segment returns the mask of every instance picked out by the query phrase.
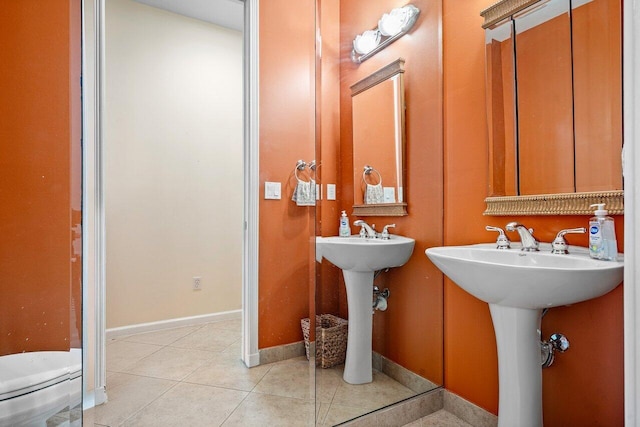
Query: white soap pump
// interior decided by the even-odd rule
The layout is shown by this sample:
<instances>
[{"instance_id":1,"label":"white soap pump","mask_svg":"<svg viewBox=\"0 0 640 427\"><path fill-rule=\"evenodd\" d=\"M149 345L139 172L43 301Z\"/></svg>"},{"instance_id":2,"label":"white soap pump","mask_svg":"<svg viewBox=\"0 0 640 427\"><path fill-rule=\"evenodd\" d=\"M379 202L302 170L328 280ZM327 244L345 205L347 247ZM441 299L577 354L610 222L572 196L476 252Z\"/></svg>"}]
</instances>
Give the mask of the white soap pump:
<instances>
[{"instance_id":1,"label":"white soap pump","mask_svg":"<svg viewBox=\"0 0 640 427\"><path fill-rule=\"evenodd\" d=\"M589 219L589 253L592 258L603 260L617 260L617 244L615 230L615 224L612 217L607 216L608 211L604 209L605 203L593 204L590 207L596 207L595 216Z\"/></svg>"},{"instance_id":2,"label":"white soap pump","mask_svg":"<svg viewBox=\"0 0 640 427\"><path fill-rule=\"evenodd\" d=\"M342 237L348 237L351 235L351 231L349 223L349 219L347 215L345 210L343 210L340 218L339 229L339 236Z\"/></svg>"}]
</instances>

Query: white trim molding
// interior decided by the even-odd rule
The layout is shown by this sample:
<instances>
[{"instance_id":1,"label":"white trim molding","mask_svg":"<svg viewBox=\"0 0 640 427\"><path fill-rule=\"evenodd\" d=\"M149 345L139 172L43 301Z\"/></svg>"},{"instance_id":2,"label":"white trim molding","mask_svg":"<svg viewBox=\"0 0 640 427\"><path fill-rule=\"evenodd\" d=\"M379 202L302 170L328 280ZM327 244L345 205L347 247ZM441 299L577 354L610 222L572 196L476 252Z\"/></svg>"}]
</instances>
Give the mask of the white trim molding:
<instances>
[{"instance_id":1,"label":"white trim molding","mask_svg":"<svg viewBox=\"0 0 640 427\"><path fill-rule=\"evenodd\" d=\"M233 320L241 318L241 310L232 310L223 312L178 318L130 325L121 327L111 328L106 330L106 339L108 340L123 336L141 333L157 331L186 326L225 321L226 320Z\"/></svg>"},{"instance_id":2,"label":"white trim molding","mask_svg":"<svg viewBox=\"0 0 640 427\"><path fill-rule=\"evenodd\" d=\"M104 62L104 0L82 0L82 48L83 148L83 204L82 208L83 222L83 366L83 393L86 402L92 406L106 402L106 356L104 299L105 295L105 235L102 149L103 136ZM94 377L88 379L89 367L93 368Z\"/></svg>"},{"instance_id":3,"label":"white trim molding","mask_svg":"<svg viewBox=\"0 0 640 427\"><path fill-rule=\"evenodd\" d=\"M244 50L244 182L244 226L243 249L243 283L242 302L243 320L242 359L247 367L259 366L260 362L258 347L258 260L259 238L259 107L259 54L258 33L259 13L258 0L245 0Z\"/></svg>"},{"instance_id":4,"label":"white trim molding","mask_svg":"<svg viewBox=\"0 0 640 427\"><path fill-rule=\"evenodd\" d=\"M637 230L640 219L640 210L637 205L640 201L640 182L635 170L640 163L640 151L636 148L640 139L640 64L640 0L624 0L623 5L623 78L624 146L623 167L625 190L624 251L625 255L624 292L624 315L625 403L625 427L640 426L640 418L638 412L640 405L640 373L638 365L638 357L640 357L640 317L638 311L640 307L640 293L636 287L639 279L637 269L640 264L640 241Z\"/></svg>"}]
</instances>

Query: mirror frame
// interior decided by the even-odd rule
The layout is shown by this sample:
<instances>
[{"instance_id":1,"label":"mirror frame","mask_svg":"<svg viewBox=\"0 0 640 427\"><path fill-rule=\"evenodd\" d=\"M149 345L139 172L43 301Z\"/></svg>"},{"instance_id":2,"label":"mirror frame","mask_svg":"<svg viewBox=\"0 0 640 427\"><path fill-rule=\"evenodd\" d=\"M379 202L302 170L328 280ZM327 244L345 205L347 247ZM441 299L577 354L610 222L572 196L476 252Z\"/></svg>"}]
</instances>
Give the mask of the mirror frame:
<instances>
[{"instance_id":1,"label":"mirror frame","mask_svg":"<svg viewBox=\"0 0 640 427\"><path fill-rule=\"evenodd\" d=\"M589 215L594 211L589 205L597 203L605 203L610 214L617 215L624 215L624 191L619 189L614 191L566 193L518 196L511 196L489 197L485 198L486 209L483 215L490 216L535 215ZM480 15L485 19L482 28L486 29L499 22L541 1L542 0L502 0L488 8L481 11Z\"/></svg>"},{"instance_id":2,"label":"mirror frame","mask_svg":"<svg viewBox=\"0 0 640 427\"><path fill-rule=\"evenodd\" d=\"M405 71L404 67L405 61L402 57L391 63L352 85L350 88L352 97L384 81L397 74L403 74ZM408 215L406 202L398 203L362 204L353 204L353 215L358 216L404 216ZM400 93L401 100L400 105L400 125L403 129L402 134L402 170L403 184L406 180L405 172L406 142L405 111L406 107L404 89L404 83L400 79L402 87ZM403 199L406 199L406 185L403 189L404 195ZM356 166L352 165L352 168Z\"/></svg>"}]
</instances>

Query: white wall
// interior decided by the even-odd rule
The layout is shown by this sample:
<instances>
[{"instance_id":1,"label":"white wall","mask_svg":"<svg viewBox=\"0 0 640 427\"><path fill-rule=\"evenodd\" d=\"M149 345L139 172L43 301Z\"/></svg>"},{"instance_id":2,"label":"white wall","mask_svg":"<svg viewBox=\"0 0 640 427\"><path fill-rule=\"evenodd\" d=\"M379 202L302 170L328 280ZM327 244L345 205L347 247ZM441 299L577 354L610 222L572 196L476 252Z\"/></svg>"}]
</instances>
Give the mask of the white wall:
<instances>
[{"instance_id":1,"label":"white wall","mask_svg":"<svg viewBox=\"0 0 640 427\"><path fill-rule=\"evenodd\" d=\"M241 309L242 181L242 33L160 10L128 0L107 0L106 5L106 97L105 145L107 262L106 306L107 328ZM202 276L202 291L192 291L192 276Z\"/></svg>"}]
</instances>

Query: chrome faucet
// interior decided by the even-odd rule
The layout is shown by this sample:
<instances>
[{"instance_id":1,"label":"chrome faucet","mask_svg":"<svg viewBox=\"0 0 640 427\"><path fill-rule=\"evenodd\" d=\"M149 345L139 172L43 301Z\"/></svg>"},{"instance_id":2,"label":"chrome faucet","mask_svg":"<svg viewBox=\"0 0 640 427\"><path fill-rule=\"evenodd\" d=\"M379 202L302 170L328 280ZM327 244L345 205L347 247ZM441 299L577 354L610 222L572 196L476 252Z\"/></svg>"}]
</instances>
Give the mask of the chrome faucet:
<instances>
[{"instance_id":1,"label":"chrome faucet","mask_svg":"<svg viewBox=\"0 0 640 427\"><path fill-rule=\"evenodd\" d=\"M528 229L523 225L517 222L511 222L506 225L506 231L516 231L519 233L523 251L539 251L539 242L533 235L533 229Z\"/></svg>"},{"instance_id":2,"label":"chrome faucet","mask_svg":"<svg viewBox=\"0 0 640 427\"><path fill-rule=\"evenodd\" d=\"M360 237L371 238L377 238L377 232L363 220L357 220L355 221L354 221L353 225L362 227L361 228L360 233Z\"/></svg>"}]
</instances>

